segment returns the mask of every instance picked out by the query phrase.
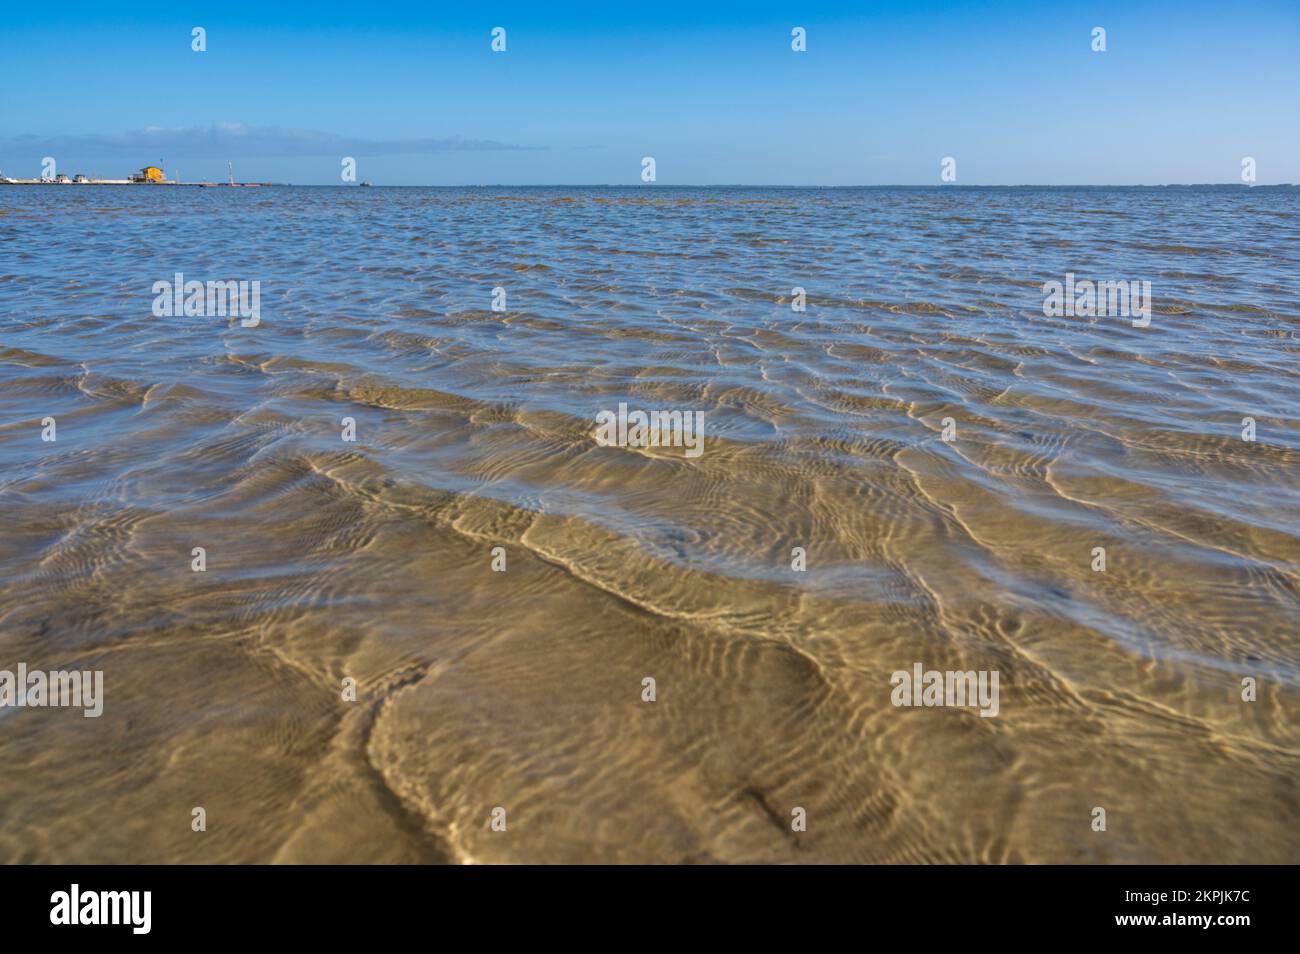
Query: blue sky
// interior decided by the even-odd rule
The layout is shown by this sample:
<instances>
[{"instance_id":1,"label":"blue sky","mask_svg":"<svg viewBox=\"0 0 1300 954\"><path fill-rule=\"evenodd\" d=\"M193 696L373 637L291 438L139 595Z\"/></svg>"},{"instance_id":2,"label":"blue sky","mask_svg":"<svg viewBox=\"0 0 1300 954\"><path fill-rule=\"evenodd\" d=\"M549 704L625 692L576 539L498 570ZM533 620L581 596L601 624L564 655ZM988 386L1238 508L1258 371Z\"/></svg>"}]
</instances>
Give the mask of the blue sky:
<instances>
[{"instance_id":1,"label":"blue sky","mask_svg":"<svg viewBox=\"0 0 1300 954\"><path fill-rule=\"evenodd\" d=\"M942 157L956 157L958 184L1143 184L1239 181L1242 156L1256 158L1259 183L1300 182L1300 2L1249 3L902 2L811 5L756 3L455 4L421 3L20 4L7 6L0 29L0 167L10 176L39 176L42 156L54 155L60 171L119 176L160 158L184 179L223 178L228 158L240 179L337 185L342 156L355 156L360 177L381 184L640 184L641 156L655 156L659 184L938 184ZM808 52L791 52L790 30L806 27ZM494 26L507 29L507 52L489 49ZM193 26L207 29L207 52L191 51ZM1107 52L1090 49L1095 25L1107 29Z\"/></svg>"}]
</instances>

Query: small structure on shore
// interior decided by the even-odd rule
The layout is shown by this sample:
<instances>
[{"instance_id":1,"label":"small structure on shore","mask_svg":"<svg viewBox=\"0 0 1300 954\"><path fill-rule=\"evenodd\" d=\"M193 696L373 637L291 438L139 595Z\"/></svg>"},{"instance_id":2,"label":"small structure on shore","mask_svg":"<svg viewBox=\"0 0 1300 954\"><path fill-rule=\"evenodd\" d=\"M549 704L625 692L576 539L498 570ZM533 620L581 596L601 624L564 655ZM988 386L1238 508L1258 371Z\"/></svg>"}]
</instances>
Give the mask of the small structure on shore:
<instances>
[{"instance_id":1,"label":"small structure on shore","mask_svg":"<svg viewBox=\"0 0 1300 954\"><path fill-rule=\"evenodd\" d=\"M129 176L129 181L133 183L162 183L167 181L162 169L156 166L144 166L139 173Z\"/></svg>"}]
</instances>

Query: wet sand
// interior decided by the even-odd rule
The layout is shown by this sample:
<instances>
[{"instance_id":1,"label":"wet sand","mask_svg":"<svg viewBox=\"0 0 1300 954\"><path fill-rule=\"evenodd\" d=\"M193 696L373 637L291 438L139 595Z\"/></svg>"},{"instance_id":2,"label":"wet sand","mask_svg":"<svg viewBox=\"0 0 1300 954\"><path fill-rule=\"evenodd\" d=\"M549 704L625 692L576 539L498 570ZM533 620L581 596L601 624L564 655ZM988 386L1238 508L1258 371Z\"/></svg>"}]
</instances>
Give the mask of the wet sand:
<instances>
[{"instance_id":1,"label":"wet sand","mask_svg":"<svg viewBox=\"0 0 1300 954\"><path fill-rule=\"evenodd\" d=\"M54 709L0 708L0 862L732 862L1293 863L1300 859L1300 344L1300 202L1291 191L1077 190L262 190L251 194L66 197L18 189L0 219L0 665L104 671L104 716ZM1153 323L1043 317L1041 284L1067 272L1153 281ZM197 279L260 279L263 322L152 316L150 286L180 270ZM594 419L617 404L705 412L705 451L598 446ZM1000 672L1000 712L892 705L890 673L924 668ZM44 416L58 419L58 442L40 441ZM807 289L807 312L790 311L794 285ZM506 288L507 311L491 311L491 288ZM206 809L207 832L191 831L193 807ZM1242 417L1257 421L1257 441L1241 440ZM1244 677L1258 680L1257 701L1241 700ZM191 571L194 546L206 549L207 571ZM342 417L356 420L357 441L341 440ZM357 702L340 698L344 678L357 680Z\"/></svg>"}]
</instances>

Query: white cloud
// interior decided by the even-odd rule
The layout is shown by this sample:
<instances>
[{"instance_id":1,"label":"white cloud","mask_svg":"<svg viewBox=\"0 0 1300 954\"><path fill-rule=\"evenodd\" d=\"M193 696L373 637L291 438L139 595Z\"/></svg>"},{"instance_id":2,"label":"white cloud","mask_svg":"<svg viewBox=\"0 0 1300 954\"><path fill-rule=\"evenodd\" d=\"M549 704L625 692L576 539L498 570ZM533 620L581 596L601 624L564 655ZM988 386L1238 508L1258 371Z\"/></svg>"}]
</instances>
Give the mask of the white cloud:
<instances>
[{"instance_id":1,"label":"white cloud","mask_svg":"<svg viewBox=\"0 0 1300 954\"><path fill-rule=\"evenodd\" d=\"M523 150L540 148L488 140L475 140L458 137L377 140L318 131L287 129L280 127L250 127L244 123L218 122L209 126L169 128L150 126L124 133L45 136L24 135L0 139L0 152L11 154L35 153L54 155L136 158L164 154L170 158L203 158L210 159L342 155L367 156L423 155L450 152Z\"/></svg>"}]
</instances>

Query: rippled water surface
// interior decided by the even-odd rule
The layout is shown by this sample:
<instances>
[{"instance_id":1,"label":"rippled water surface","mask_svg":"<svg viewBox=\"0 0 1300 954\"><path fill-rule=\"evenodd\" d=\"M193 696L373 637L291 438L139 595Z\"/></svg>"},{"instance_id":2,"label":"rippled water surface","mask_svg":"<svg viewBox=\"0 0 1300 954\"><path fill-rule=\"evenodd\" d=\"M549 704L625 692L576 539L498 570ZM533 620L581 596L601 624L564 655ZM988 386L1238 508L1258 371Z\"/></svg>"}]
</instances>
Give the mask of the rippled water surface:
<instances>
[{"instance_id":1,"label":"rippled water surface","mask_svg":"<svg viewBox=\"0 0 1300 954\"><path fill-rule=\"evenodd\" d=\"M253 189L8 187L0 204L0 668L103 670L105 711L0 708L0 861L724 861L1297 862L1300 854L1300 194L1284 189ZM1152 319L1044 317L1042 284L1066 276L1152 282ZM598 445L595 415L618 406L704 412L704 452ZM1001 711L892 705L890 675L918 663L933 670L997 670ZM153 284L185 279L260 281L262 320L153 316ZM191 832L193 807L206 808L208 831ZM193 547L206 549L207 571L191 571ZM340 699L345 677L357 679L357 702ZM488 827L495 807L507 810L506 832Z\"/></svg>"}]
</instances>

